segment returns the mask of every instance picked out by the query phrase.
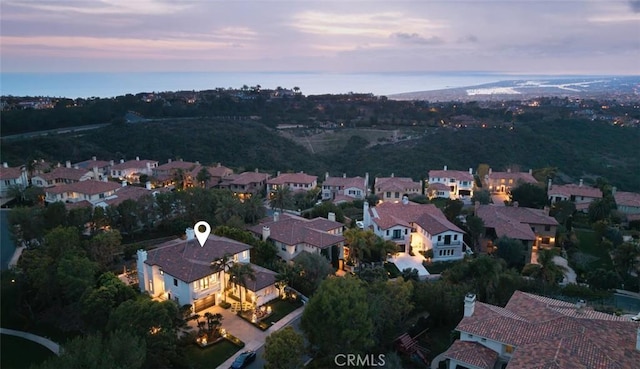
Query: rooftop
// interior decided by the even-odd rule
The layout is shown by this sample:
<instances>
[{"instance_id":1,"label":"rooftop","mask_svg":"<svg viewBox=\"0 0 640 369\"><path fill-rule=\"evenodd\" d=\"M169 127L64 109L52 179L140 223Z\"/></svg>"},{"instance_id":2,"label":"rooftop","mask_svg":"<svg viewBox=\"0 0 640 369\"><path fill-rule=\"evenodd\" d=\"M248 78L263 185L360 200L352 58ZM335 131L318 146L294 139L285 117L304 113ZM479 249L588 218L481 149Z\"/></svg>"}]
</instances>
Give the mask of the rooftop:
<instances>
[{"instance_id":1,"label":"rooftop","mask_svg":"<svg viewBox=\"0 0 640 369\"><path fill-rule=\"evenodd\" d=\"M534 184L538 182L532 174L528 172L493 172L493 171L487 174L489 180L498 180L505 179L505 181L512 180L517 183L519 182L526 183L532 183Z\"/></svg>"},{"instance_id":2,"label":"rooftop","mask_svg":"<svg viewBox=\"0 0 640 369\"><path fill-rule=\"evenodd\" d=\"M86 169L79 169L63 167L57 167L47 173L42 173L33 177L39 177L47 181L58 179L66 179L71 180L78 181L89 174L91 174L91 171Z\"/></svg>"},{"instance_id":3,"label":"rooftop","mask_svg":"<svg viewBox=\"0 0 640 369\"><path fill-rule=\"evenodd\" d=\"M374 186L376 192L389 192L387 191L396 192L402 192L410 190L420 190L422 186L419 182L414 182L412 178L404 177L376 177Z\"/></svg>"},{"instance_id":4,"label":"rooftop","mask_svg":"<svg viewBox=\"0 0 640 369\"><path fill-rule=\"evenodd\" d=\"M259 183L265 181L269 178L269 174L265 173L255 172L242 172L244 173L230 175L223 179L225 184L242 185L248 185L254 183Z\"/></svg>"},{"instance_id":5,"label":"rooftop","mask_svg":"<svg viewBox=\"0 0 640 369\"><path fill-rule=\"evenodd\" d=\"M430 180L433 178L452 178L459 181L473 181L474 179L473 174L469 173L469 171L465 171L451 170L446 169L442 170L430 170L428 174Z\"/></svg>"},{"instance_id":6,"label":"rooftop","mask_svg":"<svg viewBox=\"0 0 640 369\"><path fill-rule=\"evenodd\" d=\"M310 175L300 172L302 173L285 173L278 176L267 181L268 184L282 185L290 183L294 183L311 184L317 180L317 176Z\"/></svg>"},{"instance_id":7,"label":"rooftop","mask_svg":"<svg viewBox=\"0 0 640 369\"><path fill-rule=\"evenodd\" d=\"M359 177L327 177L322 184L328 186L334 186L346 188L354 187L359 188L366 189L365 178L357 176Z\"/></svg>"},{"instance_id":8,"label":"rooftop","mask_svg":"<svg viewBox=\"0 0 640 369\"><path fill-rule=\"evenodd\" d=\"M157 165L158 161L154 160L131 160L116 164L110 169L114 170L137 169L146 169L147 167L147 162L151 165Z\"/></svg>"},{"instance_id":9,"label":"rooftop","mask_svg":"<svg viewBox=\"0 0 640 369\"><path fill-rule=\"evenodd\" d=\"M570 184L567 185L553 185L549 188L548 193L549 196L557 195L561 195L567 197L576 196L580 196L594 198L602 198L602 194L601 189L582 185Z\"/></svg>"},{"instance_id":10,"label":"rooftop","mask_svg":"<svg viewBox=\"0 0 640 369\"><path fill-rule=\"evenodd\" d=\"M464 233L461 229L449 221L439 209L434 204L419 204L411 202L404 203L400 202L399 203L383 202L374 207L369 208L372 221L378 225L381 229L387 229L397 225L408 227L413 223L417 224L432 235L435 235L449 230L457 232Z\"/></svg>"},{"instance_id":11,"label":"rooftop","mask_svg":"<svg viewBox=\"0 0 640 369\"><path fill-rule=\"evenodd\" d=\"M8 167L0 166L0 179L13 179L20 178L22 174L22 168L20 167Z\"/></svg>"},{"instance_id":12,"label":"rooftop","mask_svg":"<svg viewBox=\"0 0 640 369\"><path fill-rule=\"evenodd\" d=\"M640 193L625 192L619 191L614 192L614 198L617 205L621 206L620 205L632 207L640 207Z\"/></svg>"},{"instance_id":13,"label":"rooftop","mask_svg":"<svg viewBox=\"0 0 640 369\"><path fill-rule=\"evenodd\" d=\"M109 182L90 180L86 181L76 182L72 183L59 185L45 189L45 193L58 194L68 192L72 192L89 195L93 195L100 194L116 190L122 186L117 183L113 182Z\"/></svg>"},{"instance_id":14,"label":"rooftop","mask_svg":"<svg viewBox=\"0 0 640 369\"><path fill-rule=\"evenodd\" d=\"M342 223L336 222L323 218L315 218L310 220L300 217L288 214L281 214L276 222L271 218L264 220L257 225L250 227L248 229L258 235L262 234L263 227L269 227L270 231L270 238L286 245L295 245L305 243L320 248L326 248L344 241L344 236L328 233L328 231L343 227Z\"/></svg>"}]
</instances>

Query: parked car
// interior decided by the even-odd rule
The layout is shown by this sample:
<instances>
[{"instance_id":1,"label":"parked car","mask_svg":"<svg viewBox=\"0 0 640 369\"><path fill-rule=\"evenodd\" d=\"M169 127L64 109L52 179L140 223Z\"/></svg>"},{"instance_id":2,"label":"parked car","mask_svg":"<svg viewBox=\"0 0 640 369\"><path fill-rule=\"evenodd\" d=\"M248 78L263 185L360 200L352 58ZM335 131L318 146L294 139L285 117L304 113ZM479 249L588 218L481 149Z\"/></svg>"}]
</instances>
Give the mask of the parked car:
<instances>
[{"instance_id":1,"label":"parked car","mask_svg":"<svg viewBox=\"0 0 640 369\"><path fill-rule=\"evenodd\" d=\"M364 229L364 225L363 221L356 221L356 227L360 229Z\"/></svg>"},{"instance_id":2,"label":"parked car","mask_svg":"<svg viewBox=\"0 0 640 369\"><path fill-rule=\"evenodd\" d=\"M639 322L640 320L640 313L637 314L637 315L630 318L633 321Z\"/></svg>"},{"instance_id":3,"label":"parked car","mask_svg":"<svg viewBox=\"0 0 640 369\"><path fill-rule=\"evenodd\" d=\"M235 360L231 366L230 369L240 369L244 368L254 361L256 357L256 355L255 351L245 351L240 354Z\"/></svg>"}]
</instances>

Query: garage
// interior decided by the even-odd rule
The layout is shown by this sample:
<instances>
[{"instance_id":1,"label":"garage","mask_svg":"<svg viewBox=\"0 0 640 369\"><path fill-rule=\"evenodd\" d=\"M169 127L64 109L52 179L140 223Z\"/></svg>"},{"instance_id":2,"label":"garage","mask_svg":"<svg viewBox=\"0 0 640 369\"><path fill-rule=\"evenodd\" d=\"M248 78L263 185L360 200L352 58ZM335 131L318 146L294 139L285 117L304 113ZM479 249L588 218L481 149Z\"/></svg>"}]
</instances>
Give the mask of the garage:
<instances>
[{"instance_id":1,"label":"garage","mask_svg":"<svg viewBox=\"0 0 640 369\"><path fill-rule=\"evenodd\" d=\"M215 305L215 294L200 299L194 300L194 310L196 313L200 311L208 308Z\"/></svg>"}]
</instances>

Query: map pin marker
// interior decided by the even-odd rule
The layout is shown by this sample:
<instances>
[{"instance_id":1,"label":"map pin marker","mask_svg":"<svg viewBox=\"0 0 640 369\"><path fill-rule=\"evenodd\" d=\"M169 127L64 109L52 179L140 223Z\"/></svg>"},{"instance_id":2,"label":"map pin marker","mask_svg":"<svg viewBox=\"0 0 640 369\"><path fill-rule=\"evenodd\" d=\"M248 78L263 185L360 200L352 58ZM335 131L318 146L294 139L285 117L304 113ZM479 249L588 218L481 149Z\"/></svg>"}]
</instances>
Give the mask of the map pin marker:
<instances>
[{"instance_id":1,"label":"map pin marker","mask_svg":"<svg viewBox=\"0 0 640 369\"><path fill-rule=\"evenodd\" d=\"M211 228L209 224L205 221L200 221L195 224L194 229L195 234L197 239L201 246L202 247L203 247L211 232ZM204 232L199 231L201 226L205 228Z\"/></svg>"}]
</instances>

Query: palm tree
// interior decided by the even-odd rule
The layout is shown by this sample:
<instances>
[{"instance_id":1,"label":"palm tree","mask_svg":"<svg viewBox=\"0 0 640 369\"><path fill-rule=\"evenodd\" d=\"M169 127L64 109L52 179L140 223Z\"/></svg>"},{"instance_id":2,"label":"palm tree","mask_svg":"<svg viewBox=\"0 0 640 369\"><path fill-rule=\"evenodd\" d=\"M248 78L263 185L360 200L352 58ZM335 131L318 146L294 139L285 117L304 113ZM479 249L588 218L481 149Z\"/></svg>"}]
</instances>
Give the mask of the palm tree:
<instances>
[{"instance_id":1,"label":"palm tree","mask_svg":"<svg viewBox=\"0 0 640 369\"><path fill-rule=\"evenodd\" d=\"M215 212L216 219L220 224L225 225L234 217L237 217L241 215L241 204L237 198L230 194L227 196L220 197L220 201Z\"/></svg>"},{"instance_id":2,"label":"palm tree","mask_svg":"<svg viewBox=\"0 0 640 369\"><path fill-rule=\"evenodd\" d=\"M282 185L282 186L277 187L275 191L271 195L270 204L269 202L271 208L282 211L286 208L292 207L294 203L293 198L292 190L287 186Z\"/></svg>"},{"instance_id":3,"label":"palm tree","mask_svg":"<svg viewBox=\"0 0 640 369\"><path fill-rule=\"evenodd\" d=\"M227 272L229 271L230 266L230 253L224 253L223 257L219 259L212 262L210 267L217 273L224 272L222 276L222 282L223 300L226 304L226 283L225 281Z\"/></svg>"},{"instance_id":4,"label":"palm tree","mask_svg":"<svg viewBox=\"0 0 640 369\"><path fill-rule=\"evenodd\" d=\"M202 167L196 176L196 179L200 184L203 188L207 188L207 185L211 178L211 174L209 172L206 167Z\"/></svg>"},{"instance_id":5,"label":"palm tree","mask_svg":"<svg viewBox=\"0 0 640 369\"><path fill-rule=\"evenodd\" d=\"M28 160L25 165L25 170L27 171L28 177L28 185L30 185L32 184L31 179L33 175L37 168L37 161L35 160Z\"/></svg>"},{"instance_id":6,"label":"palm tree","mask_svg":"<svg viewBox=\"0 0 640 369\"><path fill-rule=\"evenodd\" d=\"M175 186L183 190L185 190L187 185L187 176L183 169L179 168L174 172L173 176L173 180L175 184Z\"/></svg>"},{"instance_id":7,"label":"palm tree","mask_svg":"<svg viewBox=\"0 0 640 369\"><path fill-rule=\"evenodd\" d=\"M229 269L229 273L230 279L234 281L234 284L241 287L240 290L240 315L243 311L243 289L246 290L247 286L247 279L255 282L256 278L253 270L249 264L235 262Z\"/></svg>"},{"instance_id":8,"label":"palm tree","mask_svg":"<svg viewBox=\"0 0 640 369\"><path fill-rule=\"evenodd\" d=\"M255 224L257 221L265 216L265 210L262 197L258 194L257 194L245 199L243 204L244 218L245 222L251 224Z\"/></svg>"},{"instance_id":9,"label":"palm tree","mask_svg":"<svg viewBox=\"0 0 640 369\"><path fill-rule=\"evenodd\" d=\"M555 255L552 250L543 249L538 251L537 260L540 266L539 270L533 276L540 280L547 285L555 285L559 277L564 275L566 268L555 263L553 259Z\"/></svg>"},{"instance_id":10,"label":"palm tree","mask_svg":"<svg viewBox=\"0 0 640 369\"><path fill-rule=\"evenodd\" d=\"M370 256L377 237L372 231L368 230L367 231L356 228L346 229L344 233L349 249L349 259L353 261L355 265L364 258Z\"/></svg>"}]
</instances>

